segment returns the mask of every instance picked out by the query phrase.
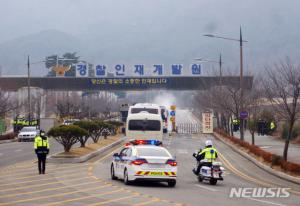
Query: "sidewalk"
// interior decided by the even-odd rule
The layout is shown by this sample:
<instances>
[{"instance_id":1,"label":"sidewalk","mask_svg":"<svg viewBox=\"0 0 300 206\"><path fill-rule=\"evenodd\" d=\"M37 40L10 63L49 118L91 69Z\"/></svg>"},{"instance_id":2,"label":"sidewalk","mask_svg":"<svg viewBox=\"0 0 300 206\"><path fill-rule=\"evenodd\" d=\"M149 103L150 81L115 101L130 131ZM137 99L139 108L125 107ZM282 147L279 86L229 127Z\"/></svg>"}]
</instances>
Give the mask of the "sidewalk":
<instances>
[{"instance_id":1,"label":"sidewalk","mask_svg":"<svg viewBox=\"0 0 300 206\"><path fill-rule=\"evenodd\" d=\"M266 135L262 136L258 136L256 132L255 134L255 144L261 148L269 152L282 156L284 147L284 141L282 141L278 140L273 137ZM288 161L300 164L300 146L295 144L290 143L289 145L288 156ZM250 132L247 130L244 135L245 139L245 141L249 142L251 145L252 139ZM240 135L239 131L234 133L234 136L238 138L240 137Z\"/></svg>"}]
</instances>

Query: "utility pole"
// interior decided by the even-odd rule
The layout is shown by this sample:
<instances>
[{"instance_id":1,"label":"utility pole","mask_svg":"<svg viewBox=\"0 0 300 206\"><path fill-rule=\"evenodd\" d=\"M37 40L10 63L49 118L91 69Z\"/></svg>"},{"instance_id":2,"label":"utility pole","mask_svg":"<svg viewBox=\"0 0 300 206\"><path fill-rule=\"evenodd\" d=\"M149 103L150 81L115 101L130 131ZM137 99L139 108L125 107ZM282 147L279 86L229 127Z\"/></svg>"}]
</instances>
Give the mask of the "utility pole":
<instances>
[{"instance_id":1,"label":"utility pole","mask_svg":"<svg viewBox=\"0 0 300 206\"><path fill-rule=\"evenodd\" d=\"M29 84L31 84L30 79L30 58L28 54L27 70L27 76L28 74L27 79L28 95L28 119L30 125L31 122L31 93L30 89L31 85Z\"/></svg>"},{"instance_id":2,"label":"utility pole","mask_svg":"<svg viewBox=\"0 0 300 206\"><path fill-rule=\"evenodd\" d=\"M240 89L240 102L239 106L240 114L235 118L239 118L241 120L240 123L240 139L243 140L244 140L244 121L245 120L241 119L241 112L244 112L244 108L243 87L243 42L249 42L245 40L243 40L242 35L242 29L240 25L240 37L239 39L231 38L220 36L215 35L211 34L206 34L202 36L213 38L217 38L226 40L235 41L240 43Z\"/></svg>"},{"instance_id":3,"label":"utility pole","mask_svg":"<svg viewBox=\"0 0 300 206\"><path fill-rule=\"evenodd\" d=\"M242 30L240 26L240 113L243 112L244 108L243 93L243 47ZM244 120L243 118L239 118L241 119L240 124L240 139L243 140L244 140Z\"/></svg>"},{"instance_id":4,"label":"utility pole","mask_svg":"<svg viewBox=\"0 0 300 206\"><path fill-rule=\"evenodd\" d=\"M219 65L219 72L220 82L220 86L222 86L222 56L220 52Z\"/></svg>"}]
</instances>

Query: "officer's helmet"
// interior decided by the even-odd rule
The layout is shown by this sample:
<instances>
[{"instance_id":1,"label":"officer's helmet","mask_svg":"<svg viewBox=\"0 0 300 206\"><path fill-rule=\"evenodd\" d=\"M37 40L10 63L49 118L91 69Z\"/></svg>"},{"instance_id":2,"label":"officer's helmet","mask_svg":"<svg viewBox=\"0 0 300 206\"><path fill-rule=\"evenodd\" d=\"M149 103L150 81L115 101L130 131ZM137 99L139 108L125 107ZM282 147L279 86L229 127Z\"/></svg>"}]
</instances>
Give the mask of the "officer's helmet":
<instances>
[{"instance_id":1,"label":"officer's helmet","mask_svg":"<svg viewBox=\"0 0 300 206\"><path fill-rule=\"evenodd\" d=\"M205 145L206 147L211 146L213 146L213 144L211 140L206 140Z\"/></svg>"}]
</instances>

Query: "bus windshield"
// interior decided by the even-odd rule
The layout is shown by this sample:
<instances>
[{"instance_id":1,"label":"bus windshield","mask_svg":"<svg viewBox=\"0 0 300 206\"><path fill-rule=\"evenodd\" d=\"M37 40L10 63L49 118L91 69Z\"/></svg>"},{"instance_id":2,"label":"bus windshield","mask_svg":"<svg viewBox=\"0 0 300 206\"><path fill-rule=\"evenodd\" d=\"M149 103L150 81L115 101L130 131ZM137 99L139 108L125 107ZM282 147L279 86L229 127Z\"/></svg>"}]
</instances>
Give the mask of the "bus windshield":
<instances>
[{"instance_id":1,"label":"bus windshield","mask_svg":"<svg viewBox=\"0 0 300 206\"><path fill-rule=\"evenodd\" d=\"M140 131L160 131L161 129L161 122L158 120L130 120L129 123L129 130Z\"/></svg>"},{"instance_id":2,"label":"bus windshield","mask_svg":"<svg viewBox=\"0 0 300 206\"><path fill-rule=\"evenodd\" d=\"M141 113L139 112L145 111L152 114L158 114L158 109L150 108L132 108L131 111L132 114Z\"/></svg>"}]
</instances>

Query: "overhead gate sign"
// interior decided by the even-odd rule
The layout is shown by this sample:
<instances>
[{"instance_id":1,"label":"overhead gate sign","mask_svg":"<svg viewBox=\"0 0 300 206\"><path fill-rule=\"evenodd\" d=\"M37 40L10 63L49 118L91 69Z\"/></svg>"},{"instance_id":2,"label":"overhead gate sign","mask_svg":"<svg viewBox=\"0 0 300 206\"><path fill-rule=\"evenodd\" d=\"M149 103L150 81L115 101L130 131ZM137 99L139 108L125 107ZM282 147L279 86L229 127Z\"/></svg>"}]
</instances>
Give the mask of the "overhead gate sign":
<instances>
[{"instance_id":1,"label":"overhead gate sign","mask_svg":"<svg viewBox=\"0 0 300 206\"><path fill-rule=\"evenodd\" d=\"M202 119L203 133L210 134L208 133L213 133L213 114L210 112L205 112L203 113L202 114Z\"/></svg>"}]
</instances>

